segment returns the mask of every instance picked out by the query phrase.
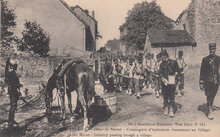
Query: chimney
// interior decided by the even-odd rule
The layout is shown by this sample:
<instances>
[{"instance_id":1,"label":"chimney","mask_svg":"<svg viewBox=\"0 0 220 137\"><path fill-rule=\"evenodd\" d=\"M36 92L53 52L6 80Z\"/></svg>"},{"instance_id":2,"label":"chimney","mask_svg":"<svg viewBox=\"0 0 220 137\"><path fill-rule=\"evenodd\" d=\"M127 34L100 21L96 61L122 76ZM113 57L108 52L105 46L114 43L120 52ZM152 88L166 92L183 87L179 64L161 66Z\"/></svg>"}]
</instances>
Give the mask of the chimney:
<instances>
[{"instance_id":1,"label":"chimney","mask_svg":"<svg viewBox=\"0 0 220 137\"><path fill-rule=\"evenodd\" d=\"M92 11L92 16L95 20L95 11Z\"/></svg>"},{"instance_id":2,"label":"chimney","mask_svg":"<svg viewBox=\"0 0 220 137\"><path fill-rule=\"evenodd\" d=\"M88 14L89 14L89 11L88 10L84 10L85 13Z\"/></svg>"}]
</instances>

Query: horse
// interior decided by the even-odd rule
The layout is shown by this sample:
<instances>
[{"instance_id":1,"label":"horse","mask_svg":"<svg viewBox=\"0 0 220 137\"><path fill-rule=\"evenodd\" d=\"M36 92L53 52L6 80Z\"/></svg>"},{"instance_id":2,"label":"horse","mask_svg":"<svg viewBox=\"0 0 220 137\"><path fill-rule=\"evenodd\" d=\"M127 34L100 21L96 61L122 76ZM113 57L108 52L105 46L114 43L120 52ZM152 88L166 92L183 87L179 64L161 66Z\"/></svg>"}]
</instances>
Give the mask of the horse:
<instances>
[{"instance_id":1,"label":"horse","mask_svg":"<svg viewBox=\"0 0 220 137\"><path fill-rule=\"evenodd\" d=\"M95 74L90 68L87 64L80 60L71 60L65 64L57 76L56 82L56 86L60 96L61 104L61 117L64 121L65 119L65 93L67 96L68 102L68 106L71 114L72 114L71 93L72 91L76 91L77 95L77 102L76 106L77 106L75 111L78 111L80 106L82 107L84 116L84 121L83 130L88 130L90 126L89 125L89 116L90 106L94 103L95 89L94 91L95 81Z\"/></svg>"}]
</instances>

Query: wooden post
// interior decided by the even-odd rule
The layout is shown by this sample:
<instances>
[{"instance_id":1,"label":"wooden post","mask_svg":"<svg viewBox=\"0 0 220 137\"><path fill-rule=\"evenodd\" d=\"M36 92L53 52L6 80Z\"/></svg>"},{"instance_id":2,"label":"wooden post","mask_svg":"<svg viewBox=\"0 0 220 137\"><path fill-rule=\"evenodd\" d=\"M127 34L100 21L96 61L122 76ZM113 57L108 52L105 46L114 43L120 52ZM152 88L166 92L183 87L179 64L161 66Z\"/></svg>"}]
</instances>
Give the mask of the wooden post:
<instances>
[{"instance_id":1,"label":"wooden post","mask_svg":"<svg viewBox=\"0 0 220 137\"><path fill-rule=\"evenodd\" d=\"M176 59L176 54L177 48L175 46L174 53L175 51L174 55L174 59Z\"/></svg>"},{"instance_id":2,"label":"wooden post","mask_svg":"<svg viewBox=\"0 0 220 137\"><path fill-rule=\"evenodd\" d=\"M2 28L1 30L2 26L1 27L2 19L1 21L2 12L1 14L2 9L1 11L2 5L2 0L0 0L0 58L2 55L2 44L1 40L2 41L1 36L2 34L1 32Z\"/></svg>"}]
</instances>

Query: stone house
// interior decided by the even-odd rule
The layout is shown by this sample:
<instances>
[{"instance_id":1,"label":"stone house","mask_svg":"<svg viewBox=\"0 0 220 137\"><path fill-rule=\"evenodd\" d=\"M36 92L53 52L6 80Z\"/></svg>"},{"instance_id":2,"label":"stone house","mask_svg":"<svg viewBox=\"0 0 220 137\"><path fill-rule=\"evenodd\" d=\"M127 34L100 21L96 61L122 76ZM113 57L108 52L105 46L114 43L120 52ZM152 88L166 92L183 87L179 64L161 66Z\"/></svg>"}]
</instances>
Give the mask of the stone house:
<instances>
[{"instance_id":1,"label":"stone house","mask_svg":"<svg viewBox=\"0 0 220 137\"><path fill-rule=\"evenodd\" d=\"M177 24L175 29L185 29L196 41L198 46L197 46L196 50L195 50L198 56L204 56L208 54L208 44L211 43L217 43L217 54L220 54L220 48L218 48L220 44L220 0L192 0L188 8L181 13L176 21L176 25Z\"/></svg>"}]
</instances>

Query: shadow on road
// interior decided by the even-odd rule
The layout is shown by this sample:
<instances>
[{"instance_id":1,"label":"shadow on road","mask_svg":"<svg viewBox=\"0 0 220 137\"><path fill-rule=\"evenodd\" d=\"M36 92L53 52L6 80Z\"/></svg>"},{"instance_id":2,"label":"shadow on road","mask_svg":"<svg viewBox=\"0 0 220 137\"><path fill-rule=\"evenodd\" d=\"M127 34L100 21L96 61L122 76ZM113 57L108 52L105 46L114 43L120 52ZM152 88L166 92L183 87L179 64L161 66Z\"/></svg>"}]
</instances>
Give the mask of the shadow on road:
<instances>
[{"instance_id":1,"label":"shadow on road","mask_svg":"<svg viewBox=\"0 0 220 137\"><path fill-rule=\"evenodd\" d=\"M198 106L198 110L206 114L208 113L208 109L206 104L203 104Z\"/></svg>"},{"instance_id":2,"label":"shadow on road","mask_svg":"<svg viewBox=\"0 0 220 137\"><path fill-rule=\"evenodd\" d=\"M105 101L104 100L104 99L99 96L96 96L96 100L95 104L91 106L92 113L91 114L91 115L93 119L92 123L94 124L91 127L91 128L98 124L98 123L106 121L111 117L112 113L109 107ZM99 98L99 101L97 101L97 98Z\"/></svg>"},{"instance_id":3,"label":"shadow on road","mask_svg":"<svg viewBox=\"0 0 220 137\"><path fill-rule=\"evenodd\" d=\"M140 94L142 96L149 96L153 94L149 92L144 93Z\"/></svg>"},{"instance_id":4,"label":"shadow on road","mask_svg":"<svg viewBox=\"0 0 220 137\"><path fill-rule=\"evenodd\" d=\"M202 113L206 114L208 113L208 109L206 104L203 104L198 106L198 110L204 112ZM213 106L213 111L215 111L220 110L220 107L216 106Z\"/></svg>"},{"instance_id":5,"label":"shadow on road","mask_svg":"<svg viewBox=\"0 0 220 137\"><path fill-rule=\"evenodd\" d=\"M182 104L178 103L175 103L174 109L174 113L175 113L180 109L182 108Z\"/></svg>"}]
</instances>

